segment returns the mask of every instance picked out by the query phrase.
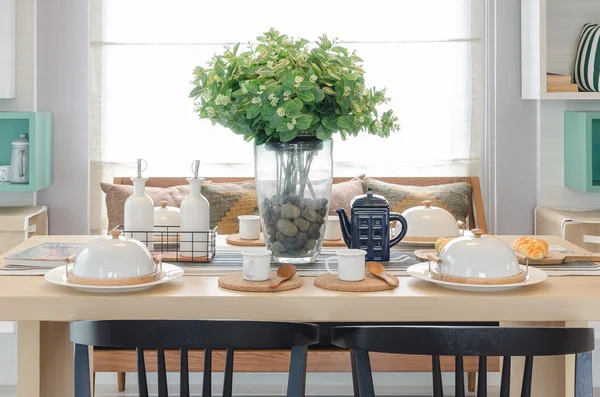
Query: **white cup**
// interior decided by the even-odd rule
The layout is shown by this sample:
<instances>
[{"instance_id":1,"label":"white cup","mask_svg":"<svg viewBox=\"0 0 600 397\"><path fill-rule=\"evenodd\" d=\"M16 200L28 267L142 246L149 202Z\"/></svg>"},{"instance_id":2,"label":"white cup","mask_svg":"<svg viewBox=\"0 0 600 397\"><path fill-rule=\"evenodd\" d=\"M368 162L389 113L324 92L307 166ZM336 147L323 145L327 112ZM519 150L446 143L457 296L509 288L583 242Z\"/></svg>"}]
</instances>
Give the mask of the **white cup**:
<instances>
[{"instance_id":1,"label":"white cup","mask_svg":"<svg viewBox=\"0 0 600 397\"><path fill-rule=\"evenodd\" d=\"M260 217L256 215L242 215L238 216L239 224L239 234L241 239L246 240L258 240L260 237L260 231L261 227L260 222Z\"/></svg>"},{"instance_id":2,"label":"white cup","mask_svg":"<svg viewBox=\"0 0 600 397\"><path fill-rule=\"evenodd\" d=\"M9 181L9 177L10 167L9 165L4 165L6 166L0 166L0 181Z\"/></svg>"},{"instance_id":3,"label":"white cup","mask_svg":"<svg viewBox=\"0 0 600 397\"><path fill-rule=\"evenodd\" d=\"M336 215L329 215L326 220L326 224L324 236L324 240L339 240L342 238L342 234L340 224L339 217Z\"/></svg>"},{"instance_id":4,"label":"white cup","mask_svg":"<svg viewBox=\"0 0 600 397\"><path fill-rule=\"evenodd\" d=\"M331 274L337 274L339 279L343 281L361 281L365 279L365 259L367 252L363 250L355 249L346 249L342 250L336 250L336 256L327 258L325 264L327 272ZM337 271L333 271L329 266L330 261L336 261L338 265Z\"/></svg>"},{"instance_id":5,"label":"white cup","mask_svg":"<svg viewBox=\"0 0 600 397\"><path fill-rule=\"evenodd\" d=\"M241 252L243 259L243 276L246 281L265 281L270 279L270 265L272 252L269 250L259 249L261 250L245 250Z\"/></svg>"}]
</instances>

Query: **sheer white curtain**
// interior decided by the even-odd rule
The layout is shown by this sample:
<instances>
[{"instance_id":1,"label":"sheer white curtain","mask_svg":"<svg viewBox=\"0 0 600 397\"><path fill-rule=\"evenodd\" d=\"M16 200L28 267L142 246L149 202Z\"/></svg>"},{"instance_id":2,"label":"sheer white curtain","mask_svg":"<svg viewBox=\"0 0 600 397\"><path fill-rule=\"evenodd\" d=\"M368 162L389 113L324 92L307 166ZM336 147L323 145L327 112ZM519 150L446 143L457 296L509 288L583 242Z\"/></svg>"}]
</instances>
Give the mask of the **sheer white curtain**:
<instances>
[{"instance_id":1,"label":"sheer white curtain","mask_svg":"<svg viewBox=\"0 0 600 397\"><path fill-rule=\"evenodd\" d=\"M213 176L251 176L253 172L253 147L239 136L206 120L199 120L188 97L192 68L207 62L213 53L222 51L223 45L250 41L272 27L291 36L313 40L323 33L340 39L345 46L356 50L363 59L368 86L388 87L389 105L400 118L401 130L388 139L364 135L343 142L337 138L334 147L335 175L365 174L375 176L422 176L479 175L483 129L483 0L372 0L367 3L355 0L306 0L300 3L271 0L214 2L191 0L92 0L92 141L91 154L92 184L91 223L94 231L106 228L103 199L99 187L99 181L110 182L114 176L131 175L136 157L147 159L149 176L187 176L193 159L202 160L202 174Z\"/></svg>"}]
</instances>

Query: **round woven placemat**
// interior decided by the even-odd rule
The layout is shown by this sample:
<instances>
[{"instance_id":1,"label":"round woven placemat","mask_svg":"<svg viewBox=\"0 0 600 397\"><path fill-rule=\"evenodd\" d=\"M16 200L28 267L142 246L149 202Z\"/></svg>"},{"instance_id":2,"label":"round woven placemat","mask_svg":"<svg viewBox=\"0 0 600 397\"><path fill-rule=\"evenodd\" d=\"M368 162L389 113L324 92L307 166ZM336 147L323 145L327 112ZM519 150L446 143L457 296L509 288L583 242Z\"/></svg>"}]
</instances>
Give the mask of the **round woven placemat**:
<instances>
[{"instance_id":1,"label":"round woven placemat","mask_svg":"<svg viewBox=\"0 0 600 397\"><path fill-rule=\"evenodd\" d=\"M302 279L297 275L290 279L282 283L276 288L270 288L269 285L276 277L276 272L271 272L271 276L269 280L265 281L248 281L243 278L243 274L241 273L233 273L221 276L218 280L218 285L223 288L237 291L252 292L276 292L289 290L298 288L302 286Z\"/></svg>"},{"instance_id":2,"label":"round woven placemat","mask_svg":"<svg viewBox=\"0 0 600 397\"><path fill-rule=\"evenodd\" d=\"M365 279L358 282L351 282L339 280L337 275L326 273L315 278L314 284L320 288L329 290L349 292L373 292L394 289L384 281L366 272ZM397 280L396 276L388 274L392 279Z\"/></svg>"}]
</instances>

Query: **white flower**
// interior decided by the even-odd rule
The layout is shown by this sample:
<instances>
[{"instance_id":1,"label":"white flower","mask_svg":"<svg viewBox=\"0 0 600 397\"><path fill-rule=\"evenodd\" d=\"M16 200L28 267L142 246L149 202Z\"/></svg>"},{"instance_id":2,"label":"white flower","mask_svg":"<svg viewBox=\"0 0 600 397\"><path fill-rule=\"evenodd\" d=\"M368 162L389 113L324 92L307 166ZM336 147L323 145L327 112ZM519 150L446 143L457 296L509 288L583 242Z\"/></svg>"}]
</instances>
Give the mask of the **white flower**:
<instances>
[{"instance_id":1,"label":"white flower","mask_svg":"<svg viewBox=\"0 0 600 397\"><path fill-rule=\"evenodd\" d=\"M312 75L311 75L309 79L311 83L312 83L316 82L318 77L316 76L318 75L314 74Z\"/></svg>"},{"instance_id":2,"label":"white flower","mask_svg":"<svg viewBox=\"0 0 600 397\"><path fill-rule=\"evenodd\" d=\"M230 102L230 98L228 96L220 94L218 94L215 100L215 104L217 105L221 105L225 106Z\"/></svg>"},{"instance_id":3,"label":"white flower","mask_svg":"<svg viewBox=\"0 0 600 397\"><path fill-rule=\"evenodd\" d=\"M264 85L260 85L259 88L259 92L258 90L257 94L262 94L266 88L266 86Z\"/></svg>"},{"instance_id":4,"label":"white flower","mask_svg":"<svg viewBox=\"0 0 600 397\"><path fill-rule=\"evenodd\" d=\"M292 119L292 125L296 125L297 121L296 123L296 119Z\"/></svg>"},{"instance_id":5,"label":"white flower","mask_svg":"<svg viewBox=\"0 0 600 397\"><path fill-rule=\"evenodd\" d=\"M281 107L277 109L277 112L276 110L278 116L283 117L285 116L285 111L283 107Z\"/></svg>"},{"instance_id":6,"label":"white flower","mask_svg":"<svg viewBox=\"0 0 600 397\"><path fill-rule=\"evenodd\" d=\"M273 98L270 103L272 103L270 104L274 107L277 106L278 102L279 102L279 98Z\"/></svg>"},{"instance_id":7,"label":"white flower","mask_svg":"<svg viewBox=\"0 0 600 397\"><path fill-rule=\"evenodd\" d=\"M286 90L283 95L284 95L284 101L287 101L290 97L291 96L291 92L292 91Z\"/></svg>"},{"instance_id":8,"label":"white flower","mask_svg":"<svg viewBox=\"0 0 600 397\"><path fill-rule=\"evenodd\" d=\"M248 93L248 91L245 85L243 84L242 83L241 88L243 93L246 94Z\"/></svg>"},{"instance_id":9,"label":"white flower","mask_svg":"<svg viewBox=\"0 0 600 397\"><path fill-rule=\"evenodd\" d=\"M344 91L343 96L349 96L350 94L351 88L349 86L345 86L347 87L344 87Z\"/></svg>"},{"instance_id":10,"label":"white flower","mask_svg":"<svg viewBox=\"0 0 600 397\"><path fill-rule=\"evenodd\" d=\"M273 62L274 61L270 60L267 62L267 67L272 68L273 66Z\"/></svg>"},{"instance_id":11,"label":"white flower","mask_svg":"<svg viewBox=\"0 0 600 397\"><path fill-rule=\"evenodd\" d=\"M377 129L381 129L382 128L382 124L381 120L376 120L375 125L375 126Z\"/></svg>"},{"instance_id":12,"label":"white flower","mask_svg":"<svg viewBox=\"0 0 600 397\"><path fill-rule=\"evenodd\" d=\"M294 82L295 80L295 87L299 87L300 83L305 80L304 79L302 76L296 76Z\"/></svg>"},{"instance_id":13,"label":"white flower","mask_svg":"<svg viewBox=\"0 0 600 397\"><path fill-rule=\"evenodd\" d=\"M287 128L290 130L292 130L294 126L292 123L287 123Z\"/></svg>"},{"instance_id":14,"label":"white flower","mask_svg":"<svg viewBox=\"0 0 600 397\"><path fill-rule=\"evenodd\" d=\"M202 94L202 98L207 102L211 100L212 99L212 95L211 95L210 91L206 91Z\"/></svg>"},{"instance_id":15,"label":"white flower","mask_svg":"<svg viewBox=\"0 0 600 397\"><path fill-rule=\"evenodd\" d=\"M258 104L262 102L262 101L260 97L256 97L252 98L251 102L254 104Z\"/></svg>"},{"instance_id":16,"label":"white flower","mask_svg":"<svg viewBox=\"0 0 600 397\"><path fill-rule=\"evenodd\" d=\"M359 122L363 123L364 121L364 116L360 116L359 118Z\"/></svg>"},{"instance_id":17,"label":"white flower","mask_svg":"<svg viewBox=\"0 0 600 397\"><path fill-rule=\"evenodd\" d=\"M215 116L215 112L213 108L212 107L208 107L207 109L206 107L206 113L210 118L211 116L211 118Z\"/></svg>"},{"instance_id":18,"label":"white flower","mask_svg":"<svg viewBox=\"0 0 600 397\"><path fill-rule=\"evenodd\" d=\"M275 98L275 94L274 93L271 93L270 95L269 93L268 100L271 101Z\"/></svg>"}]
</instances>

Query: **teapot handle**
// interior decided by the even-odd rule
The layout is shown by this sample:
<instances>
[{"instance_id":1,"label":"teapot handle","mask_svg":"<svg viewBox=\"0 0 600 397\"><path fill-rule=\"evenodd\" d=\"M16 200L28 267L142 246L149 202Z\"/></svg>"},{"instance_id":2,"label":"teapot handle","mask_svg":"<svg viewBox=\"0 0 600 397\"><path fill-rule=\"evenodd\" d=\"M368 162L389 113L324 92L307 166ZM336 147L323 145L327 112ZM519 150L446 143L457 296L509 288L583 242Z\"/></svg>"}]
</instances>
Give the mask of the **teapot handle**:
<instances>
[{"instance_id":1,"label":"teapot handle","mask_svg":"<svg viewBox=\"0 0 600 397\"><path fill-rule=\"evenodd\" d=\"M402 227L399 233L395 237L391 239L390 243L390 247L392 247L401 241L405 236L407 232L407 227L408 227L406 219L401 215L398 213L390 213L390 221L397 221L401 223Z\"/></svg>"}]
</instances>

